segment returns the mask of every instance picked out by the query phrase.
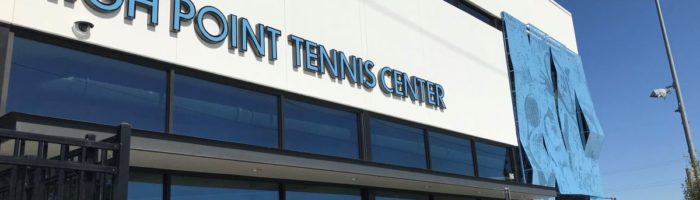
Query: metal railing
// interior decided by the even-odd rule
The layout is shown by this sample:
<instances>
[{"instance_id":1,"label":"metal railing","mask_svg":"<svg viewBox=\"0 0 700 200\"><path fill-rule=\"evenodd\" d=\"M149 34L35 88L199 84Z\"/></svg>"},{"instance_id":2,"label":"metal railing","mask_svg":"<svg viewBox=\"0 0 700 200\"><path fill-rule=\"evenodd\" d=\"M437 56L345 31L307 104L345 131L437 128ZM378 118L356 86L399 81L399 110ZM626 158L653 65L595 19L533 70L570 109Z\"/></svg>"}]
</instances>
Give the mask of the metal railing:
<instances>
[{"instance_id":1,"label":"metal railing","mask_svg":"<svg viewBox=\"0 0 700 200\"><path fill-rule=\"evenodd\" d=\"M127 124L120 124L116 135L97 142L95 135L87 134L84 139L37 134L4 129L0 129L0 200L65 200L69 199L88 200L121 200L126 198L129 171L129 158L131 127Z\"/></svg>"}]
</instances>

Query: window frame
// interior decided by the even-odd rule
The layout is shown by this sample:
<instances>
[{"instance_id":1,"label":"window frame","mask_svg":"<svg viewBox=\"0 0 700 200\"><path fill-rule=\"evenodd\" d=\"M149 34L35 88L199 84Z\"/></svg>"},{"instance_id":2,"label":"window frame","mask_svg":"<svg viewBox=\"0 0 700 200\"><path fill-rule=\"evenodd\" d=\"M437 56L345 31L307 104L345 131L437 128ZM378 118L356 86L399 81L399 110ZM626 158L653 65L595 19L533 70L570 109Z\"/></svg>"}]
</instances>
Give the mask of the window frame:
<instances>
[{"instance_id":1,"label":"window frame","mask_svg":"<svg viewBox=\"0 0 700 200\"><path fill-rule=\"evenodd\" d=\"M492 141L484 140L482 141L472 141L473 146L472 146L475 163L474 165L475 167L475 175L476 177L488 179L509 182L513 182L518 183L519 178L518 177L518 173L516 168L517 166L515 162L519 162L513 159L515 159L514 152L518 150L505 146L499 145L499 144ZM479 165L478 162L478 156L477 149L476 145L480 143L487 145L495 146L497 147L504 148L506 152L506 156L510 162L509 165L511 172L514 176L514 179L510 180L507 176L505 180L486 178L488 177L482 177L478 172Z\"/></svg>"},{"instance_id":2,"label":"window frame","mask_svg":"<svg viewBox=\"0 0 700 200\"><path fill-rule=\"evenodd\" d=\"M9 87L10 71L12 63L12 59L14 50L14 39L15 35L13 31L9 28L4 26L4 24L0 23L0 87L0 113L6 113L7 101Z\"/></svg>"},{"instance_id":3,"label":"window frame","mask_svg":"<svg viewBox=\"0 0 700 200\"><path fill-rule=\"evenodd\" d=\"M162 83L164 87L163 93L166 99L163 106L163 120L160 124L164 126L159 130L167 131L169 124L169 105L172 97L169 91L171 87L167 82L170 79L169 74L170 67L159 61L137 56L124 52L95 45L72 40L49 34L31 30L26 28L12 26L7 29L10 32L6 43L11 44L6 50L5 64L0 71L1 75L0 86L2 88L0 100L0 116L8 113L9 90L11 86L13 58L15 51L17 38L56 47L70 50L79 53L115 61L129 64L138 67L161 72L166 82ZM100 124L100 122L84 121L77 119L71 119L76 121ZM3 25L0 21L0 37L2 33ZM0 38L0 42L4 39ZM148 130L153 132L155 130Z\"/></svg>"},{"instance_id":4,"label":"window frame","mask_svg":"<svg viewBox=\"0 0 700 200\"><path fill-rule=\"evenodd\" d=\"M427 130L428 128L424 125L413 123L393 117L376 113L368 114L366 128L366 137L367 143L365 144L368 151L368 157L367 161L378 164L394 166L405 168L419 169L433 171L431 162L429 144L427 138ZM421 132L423 143L424 151L424 155L425 168L419 168L390 164L373 161L372 148L371 150L372 145L371 136L372 136L371 129L371 125L370 121L373 119L376 119L388 122L393 123L411 128L419 129Z\"/></svg>"},{"instance_id":5,"label":"window frame","mask_svg":"<svg viewBox=\"0 0 700 200\"><path fill-rule=\"evenodd\" d=\"M165 117L169 120L167 134L177 135L196 138L222 142L228 142L265 148L269 148L271 147L261 146L237 142L211 139L186 135L183 133L178 134L174 130L174 120L175 110L174 106L175 102L174 100L175 96L175 84L177 76L182 76L201 81L208 82L235 89L256 93L259 95L269 96L274 97L277 105L276 113L277 115L277 147L273 147L282 149L281 144L283 144L282 137L283 122L284 118L281 108L283 99L283 95L279 94L272 90L265 90L268 88L257 88L254 86L229 78L214 76L215 79L210 79L210 77L205 74L199 73L195 70L185 69L189 71L182 72L178 69L169 69L170 72L168 76L168 100L166 104L168 116Z\"/></svg>"},{"instance_id":6,"label":"window frame","mask_svg":"<svg viewBox=\"0 0 700 200\"><path fill-rule=\"evenodd\" d=\"M475 151L475 145L474 138L471 138L458 135L456 133L452 132L445 132L433 130L427 130L426 135L426 137L430 138L430 136L434 134L457 138L459 139L466 140L469 142L469 153L471 158L473 175L464 175L466 176L478 176L477 169L478 171L478 166ZM428 157L431 161L431 167L432 165L432 157ZM443 172L443 171L438 171L431 168L431 170L439 172ZM445 173L452 173L450 172L444 172ZM464 174L457 174L459 175L463 175Z\"/></svg>"},{"instance_id":7,"label":"window frame","mask_svg":"<svg viewBox=\"0 0 700 200\"><path fill-rule=\"evenodd\" d=\"M343 106L339 107L335 104L328 102L323 101L316 99L307 97L300 95L288 95L280 95L278 106L278 109L282 111L278 120L281 126L279 126L280 136L280 149L284 150L288 150L284 143L285 135L284 116L284 110L285 100L289 100L313 105L342 112L353 113L356 117L356 129L358 157L352 160L363 160L365 157L363 149L366 145L363 141L363 135L365 131L363 127L363 111L360 109L349 107ZM316 154L319 155L325 155L323 154Z\"/></svg>"}]
</instances>

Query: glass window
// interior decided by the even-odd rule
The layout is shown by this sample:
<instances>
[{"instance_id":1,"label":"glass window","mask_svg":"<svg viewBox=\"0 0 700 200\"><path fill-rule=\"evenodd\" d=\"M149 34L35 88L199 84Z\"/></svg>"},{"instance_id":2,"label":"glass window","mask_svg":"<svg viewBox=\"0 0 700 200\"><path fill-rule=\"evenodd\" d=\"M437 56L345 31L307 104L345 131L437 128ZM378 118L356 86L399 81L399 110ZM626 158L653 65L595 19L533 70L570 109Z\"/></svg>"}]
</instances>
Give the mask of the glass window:
<instances>
[{"instance_id":1,"label":"glass window","mask_svg":"<svg viewBox=\"0 0 700 200\"><path fill-rule=\"evenodd\" d=\"M337 187L319 186L297 185L286 185L286 200L362 200L361 191L358 189L341 188Z\"/></svg>"},{"instance_id":2,"label":"glass window","mask_svg":"<svg viewBox=\"0 0 700 200\"><path fill-rule=\"evenodd\" d=\"M165 128L166 72L121 61L21 38L16 38L13 56L7 108L8 112L22 112L32 114L112 125L127 122L136 128L162 132Z\"/></svg>"},{"instance_id":3,"label":"glass window","mask_svg":"<svg viewBox=\"0 0 700 200\"><path fill-rule=\"evenodd\" d=\"M171 186L171 200L217 200L224 199L247 200L279 200L279 191L278 184L266 182L246 181L241 181L222 179L216 179L193 177L173 176Z\"/></svg>"},{"instance_id":4,"label":"glass window","mask_svg":"<svg viewBox=\"0 0 700 200\"><path fill-rule=\"evenodd\" d=\"M278 147L277 97L252 91L237 88L181 75L176 75L174 88L173 119L173 129L175 133L196 137L247 144L269 147Z\"/></svg>"},{"instance_id":5,"label":"glass window","mask_svg":"<svg viewBox=\"0 0 700 200\"><path fill-rule=\"evenodd\" d=\"M375 200L427 200L429 199L428 195L415 194L405 193L396 192L382 191L375 191L374 194Z\"/></svg>"},{"instance_id":6,"label":"glass window","mask_svg":"<svg viewBox=\"0 0 700 200\"><path fill-rule=\"evenodd\" d=\"M358 141L358 117L356 113L342 111L291 100L284 100L284 135L284 145L286 149L319 154L350 158L359 158Z\"/></svg>"},{"instance_id":7,"label":"glass window","mask_svg":"<svg viewBox=\"0 0 700 200\"><path fill-rule=\"evenodd\" d=\"M474 174L474 169L471 145L471 140L457 137L439 133L431 132L429 136L431 164L433 170L438 171L473 176Z\"/></svg>"},{"instance_id":8,"label":"glass window","mask_svg":"<svg viewBox=\"0 0 700 200\"><path fill-rule=\"evenodd\" d=\"M374 118L370 122L371 159L376 162L418 168L426 168L426 164L425 147L423 130L416 128Z\"/></svg>"},{"instance_id":9,"label":"glass window","mask_svg":"<svg viewBox=\"0 0 700 200\"><path fill-rule=\"evenodd\" d=\"M447 2L453 5L483 22L497 28L497 22L498 22L496 18L481 10L469 2L467 2L460 0L444 0Z\"/></svg>"},{"instance_id":10,"label":"glass window","mask_svg":"<svg viewBox=\"0 0 700 200\"><path fill-rule=\"evenodd\" d=\"M129 178L128 189L128 200L163 200L163 174L157 174L134 172L130 172Z\"/></svg>"},{"instance_id":11,"label":"glass window","mask_svg":"<svg viewBox=\"0 0 700 200\"><path fill-rule=\"evenodd\" d=\"M508 180L512 171L511 167L510 156L508 148L488 144L480 143L476 143L477 158L478 168L478 173L479 177L482 177L500 180Z\"/></svg>"}]
</instances>

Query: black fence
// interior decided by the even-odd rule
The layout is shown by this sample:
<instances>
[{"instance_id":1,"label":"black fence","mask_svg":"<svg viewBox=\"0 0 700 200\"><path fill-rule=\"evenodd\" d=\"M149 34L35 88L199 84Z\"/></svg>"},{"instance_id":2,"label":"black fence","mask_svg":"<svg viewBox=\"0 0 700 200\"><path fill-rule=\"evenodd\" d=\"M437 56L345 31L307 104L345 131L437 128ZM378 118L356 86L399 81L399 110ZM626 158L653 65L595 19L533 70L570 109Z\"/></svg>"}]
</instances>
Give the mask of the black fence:
<instances>
[{"instance_id":1,"label":"black fence","mask_svg":"<svg viewBox=\"0 0 700 200\"><path fill-rule=\"evenodd\" d=\"M123 124L118 127L116 136L99 141L95 140L95 135L86 135L84 139L37 134L4 129L0 129L0 200L121 200L126 199L129 171L129 158L131 127L127 124Z\"/></svg>"}]
</instances>

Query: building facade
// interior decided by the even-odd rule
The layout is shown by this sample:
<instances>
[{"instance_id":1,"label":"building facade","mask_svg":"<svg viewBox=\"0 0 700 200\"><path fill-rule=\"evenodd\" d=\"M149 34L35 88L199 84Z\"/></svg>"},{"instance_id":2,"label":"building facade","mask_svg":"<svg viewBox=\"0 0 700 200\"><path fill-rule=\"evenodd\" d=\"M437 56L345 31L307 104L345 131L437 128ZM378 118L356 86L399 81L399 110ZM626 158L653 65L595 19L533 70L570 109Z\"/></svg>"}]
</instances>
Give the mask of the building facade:
<instances>
[{"instance_id":1,"label":"building facade","mask_svg":"<svg viewBox=\"0 0 700 200\"><path fill-rule=\"evenodd\" d=\"M114 126L127 122L132 129L128 161L129 173L118 175L129 179L126 199L271 199L359 199L366 200L401 199L432 200L473 199L590 199L601 195L597 161L603 136L587 88L570 13L551 0L498 1L482 0L346 0L342 1L302 0L219 1L209 0L5 0L0 2L0 110L5 116L0 119L5 129L78 139L93 134L101 142L115 135ZM43 156L64 150L48 146L39 150ZM13 149L0 144L0 153L12 154Z\"/></svg>"}]
</instances>

